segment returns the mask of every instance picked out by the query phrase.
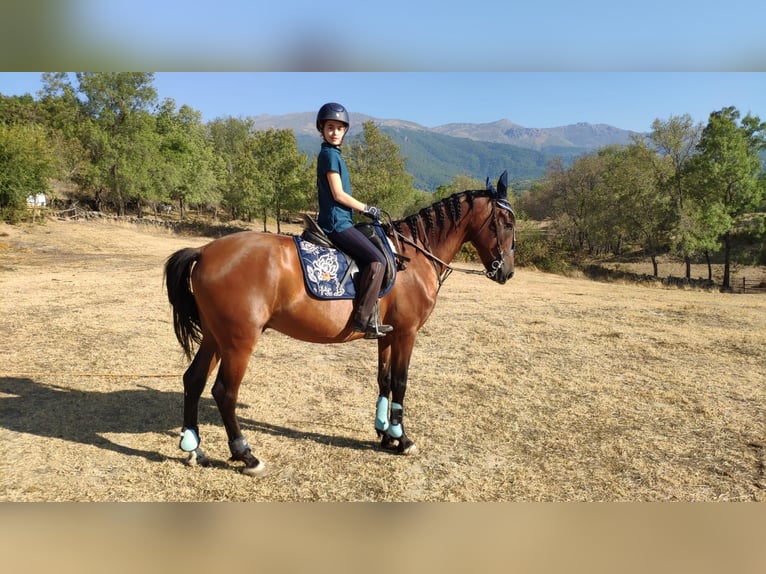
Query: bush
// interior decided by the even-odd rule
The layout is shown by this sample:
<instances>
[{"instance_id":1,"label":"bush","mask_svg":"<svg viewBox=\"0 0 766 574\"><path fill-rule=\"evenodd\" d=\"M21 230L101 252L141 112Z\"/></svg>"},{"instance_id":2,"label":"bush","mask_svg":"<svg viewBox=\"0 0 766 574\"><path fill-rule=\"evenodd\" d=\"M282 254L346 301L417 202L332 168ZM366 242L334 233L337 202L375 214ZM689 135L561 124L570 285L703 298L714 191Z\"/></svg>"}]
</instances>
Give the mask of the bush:
<instances>
[{"instance_id":1,"label":"bush","mask_svg":"<svg viewBox=\"0 0 766 574\"><path fill-rule=\"evenodd\" d=\"M530 267L553 273L564 274L572 270L573 264L573 256L565 246L554 233L550 233L532 222L522 220L518 222L515 262L518 267Z\"/></svg>"},{"instance_id":2,"label":"bush","mask_svg":"<svg viewBox=\"0 0 766 574\"><path fill-rule=\"evenodd\" d=\"M49 192L49 179L54 173L54 162L49 150L48 142L43 129L35 125L16 125L8 126L0 125L0 218L12 224L24 217L26 209L26 196Z\"/></svg>"}]
</instances>

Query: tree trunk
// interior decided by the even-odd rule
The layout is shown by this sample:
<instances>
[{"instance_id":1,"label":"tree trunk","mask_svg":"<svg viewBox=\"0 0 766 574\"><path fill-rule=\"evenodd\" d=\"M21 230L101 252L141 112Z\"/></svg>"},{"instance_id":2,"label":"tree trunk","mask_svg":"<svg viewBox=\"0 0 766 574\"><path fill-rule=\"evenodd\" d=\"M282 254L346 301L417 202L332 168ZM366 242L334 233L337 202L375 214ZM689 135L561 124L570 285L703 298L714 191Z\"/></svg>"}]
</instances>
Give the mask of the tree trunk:
<instances>
[{"instance_id":1,"label":"tree trunk","mask_svg":"<svg viewBox=\"0 0 766 574\"><path fill-rule=\"evenodd\" d=\"M686 270L685 271L685 275L686 279L690 279L691 271L691 259L687 254L684 258Z\"/></svg>"},{"instance_id":2,"label":"tree trunk","mask_svg":"<svg viewBox=\"0 0 766 574\"><path fill-rule=\"evenodd\" d=\"M708 269L708 281L712 281L713 280L712 267L712 263L710 253L707 249L705 252L705 256Z\"/></svg>"},{"instance_id":3,"label":"tree trunk","mask_svg":"<svg viewBox=\"0 0 766 574\"><path fill-rule=\"evenodd\" d=\"M658 277L658 263L657 258L655 254L651 254L651 258L653 269L653 275L654 277Z\"/></svg>"},{"instance_id":4,"label":"tree trunk","mask_svg":"<svg viewBox=\"0 0 766 574\"><path fill-rule=\"evenodd\" d=\"M118 212L118 216L125 216L125 207L124 200L122 196L117 178L117 168L116 164L113 164L110 169L110 172L112 177L113 189L114 195L117 201Z\"/></svg>"},{"instance_id":5,"label":"tree trunk","mask_svg":"<svg viewBox=\"0 0 766 574\"><path fill-rule=\"evenodd\" d=\"M724 291L731 291L731 287L730 280L731 282L730 269L731 245L731 240L730 233L728 232L723 235L724 245L724 272L721 290Z\"/></svg>"}]
</instances>

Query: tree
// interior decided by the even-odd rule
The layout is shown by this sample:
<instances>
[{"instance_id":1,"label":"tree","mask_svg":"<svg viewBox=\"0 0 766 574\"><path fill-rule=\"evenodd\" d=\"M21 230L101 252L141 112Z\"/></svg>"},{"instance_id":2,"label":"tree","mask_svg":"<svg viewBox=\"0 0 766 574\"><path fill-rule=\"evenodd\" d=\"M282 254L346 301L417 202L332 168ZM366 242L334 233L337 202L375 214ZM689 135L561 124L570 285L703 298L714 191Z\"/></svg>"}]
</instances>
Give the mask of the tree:
<instances>
[{"instance_id":1,"label":"tree","mask_svg":"<svg viewBox=\"0 0 766 574\"><path fill-rule=\"evenodd\" d=\"M252 142L253 124L251 119L227 117L216 119L206 124L207 136L213 147L214 153L220 164L220 172L218 190L222 199L232 218L250 218L255 212L255 208L248 199L250 192L254 193L257 186L252 182L254 167L250 166L254 162Z\"/></svg>"},{"instance_id":2,"label":"tree","mask_svg":"<svg viewBox=\"0 0 766 574\"><path fill-rule=\"evenodd\" d=\"M591 254L603 247L602 238L598 232L599 211L603 210L605 189L603 185L602 178L608 167L608 152L600 151L578 158L567 171L561 166L548 172L547 176L552 178L551 184L554 191L555 209L557 213L556 228L565 237L579 250L587 249Z\"/></svg>"},{"instance_id":3,"label":"tree","mask_svg":"<svg viewBox=\"0 0 766 574\"><path fill-rule=\"evenodd\" d=\"M682 256L686 264L686 277L690 279L691 267L691 258L703 245L695 239L697 235L693 229L693 220L690 215L694 210L693 206L686 205L685 199L690 192L686 168L694 154L702 132L702 123L695 124L689 114L678 116L672 116L664 122L658 119L654 120L649 138L659 151L658 162L663 163L670 162L672 169L669 173L660 165L658 169L661 190L671 198L676 219L677 231L675 246Z\"/></svg>"},{"instance_id":4,"label":"tree","mask_svg":"<svg viewBox=\"0 0 766 574\"><path fill-rule=\"evenodd\" d=\"M700 219L705 221L711 232L718 236L723 245L724 271L722 289L727 290L731 288L731 266L732 234L736 227L742 224L745 218L761 205L764 197L764 180L763 167L758 152L766 146L766 122L761 122L759 117L748 115L739 123L740 113L735 107L727 107L710 114L708 122L703 131L697 147L698 153L689 165L689 176L695 180L695 198Z\"/></svg>"},{"instance_id":5,"label":"tree","mask_svg":"<svg viewBox=\"0 0 766 574\"><path fill-rule=\"evenodd\" d=\"M213 146L206 136L200 113L185 104L176 112L175 100L167 99L161 104L156 117L156 129L160 138L159 149L162 162L154 169L154 177L158 183L154 197L158 201L177 201L182 219L189 204L203 204L216 207L220 200L219 192L216 186L217 175L221 170L221 165L214 154Z\"/></svg>"},{"instance_id":6,"label":"tree","mask_svg":"<svg viewBox=\"0 0 766 574\"><path fill-rule=\"evenodd\" d=\"M277 219L277 231L281 232L280 221L283 211L296 211L307 206L307 191L312 189L308 158L305 154L299 153L296 139L292 131L270 129L255 133L253 150L254 168L257 173L255 180L260 184L256 196L256 202L263 217L264 232L266 229L267 216L271 214Z\"/></svg>"},{"instance_id":7,"label":"tree","mask_svg":"<svg viewBox=\"0 0 766 574\"><path fill-rule=\"evenodd\" d=\"M27 94L20 96L5 96L0 93L0 124L9 125L25 125L33 123L41 123L43 117L38 104L31 95Z\"/></svg>"},{"instance_id":8,"label":"tree","mask_svg":"<svg viewBox=\"0 0 766 574\"><path fill-rule=\"evenodd\" d=\"M453 194L468 190L484 189L486 184L487 183L465 174L458 174L453 177L448 184L445 184L438 187L433 194L432 201L437 201Z\"/></svg>"},{"instance_id":9,"label":"tree","mask_svg":"<svg viewBox=\"0 0 766 574\"><path fill-rule=\"evenodd\" d=\"M24 212L27 196L49 192L49 179L55 172L54 159L50 153L48 142L44 128L36 124L14 125L7 126L0 123L0 218L5 221L16 222Z\"/></svg>"},{"instance_id":10,"label":"tree","mask_svg":"<svg viewBox=\"0 0 766 574\"><path fill-rule=\"evenodd\" d=\"M667 251L674 223L673 211L670 198L660 191L660 183L670 176L672 166L668 158L657 158L656 154L643 140L637 139L629 146L616 150L606 174L604 183L609 192L610 201L604 208L611 215L605 220L610 223L604 231L605 235L618 243L620 238L640 248L651 257L654 277L658 276L658 255Z\"/></svg>"},{"instance_id":11,"label":"tree","mask_svg":"<svg viewBox=\"0 0 766 574\"><path fill-rule=\"evenodd\" d=\"M78 73L79 91L85 98L83 105L85 116L83 135L84 145L91 157L91 168L81 182L96 191L97 202L106 199L115 204L120 215L124 215L127 202L132 199L138 204L146 198L152 186L151 169L159 163L155 123L150 111L157 98L156 91L152 86L153 74L149 73Z\"/></svg>"},{"instance_id":12,"label":"tree","mask_svg":"<svg viewBox=\"0 0 766 574\"><path fill-rule=\"evenodd\" d=\"M375 204L388 211L395 217L403 215L404 209L413 202L413 178L406 170L406 161L401 156L399 148L390 137L381 132L373 121L365 121L363 125L363 132L346 144L348 148L346 155L354 195L361 201L368 204Z\"/></svg>"}]
</instances>

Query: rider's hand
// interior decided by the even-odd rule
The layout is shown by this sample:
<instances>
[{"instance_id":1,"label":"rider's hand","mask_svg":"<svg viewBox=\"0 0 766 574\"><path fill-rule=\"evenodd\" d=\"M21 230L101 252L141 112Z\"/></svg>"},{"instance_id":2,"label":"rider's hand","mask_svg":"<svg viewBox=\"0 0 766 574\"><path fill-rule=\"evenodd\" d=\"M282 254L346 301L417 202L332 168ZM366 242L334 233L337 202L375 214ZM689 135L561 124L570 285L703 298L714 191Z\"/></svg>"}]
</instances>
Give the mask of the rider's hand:
<instances>
[{"instance_id":1,"label":"rider's hand","mask_svg":"<svg viewBox=\"0 0 766 574\"><path fill-rule=\"evenodd\" d=\"M376 221L380 219L381 211L378 207L375 206L365 205L364 209L362 213L366 216Z\"/></svg>"}]
</instances>

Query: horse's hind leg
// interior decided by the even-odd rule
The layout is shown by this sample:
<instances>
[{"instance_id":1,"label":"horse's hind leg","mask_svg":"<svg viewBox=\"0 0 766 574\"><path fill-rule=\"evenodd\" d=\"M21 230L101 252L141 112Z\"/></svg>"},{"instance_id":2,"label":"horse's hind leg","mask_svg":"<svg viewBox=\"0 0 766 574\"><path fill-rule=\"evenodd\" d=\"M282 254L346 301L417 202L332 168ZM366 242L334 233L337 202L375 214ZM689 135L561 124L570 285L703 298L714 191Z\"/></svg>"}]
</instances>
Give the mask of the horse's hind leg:
<instances>
[{"instance_id":1,"label":"horse's hind leg","mask_svg":"<svg viewBox=\"0 0 766 574\"><path fill-rule=\"evenodd\" d=\"M245 462L245 467L241 470L245 474L251 476L262 476L265 472L265 465L253 455L246 439L242 434L236 415L236 407L239 388L247 367L253 344L244 349L228 351L222 355L221 365L212 392L218 406L227 433L231 455L231 460Z\"/></svg>"},{"instance_id":2,"label":"horse's hind leg","mask_svg":"<svg viewBox=\"0 0 766 574\"><path fill-rule=\"evenodd\" d=\"M218 363L218 356L216 346L209 337L203 339L197 352L192 362L184 374L183 378L184 386L184 407L183 426L181 434L180 448L189 454L186 464L193 465L199 464L205 466L209 461L200 447L200 442L198 422L199 401L209 375Z\"/></svg>"}]
</instances>

